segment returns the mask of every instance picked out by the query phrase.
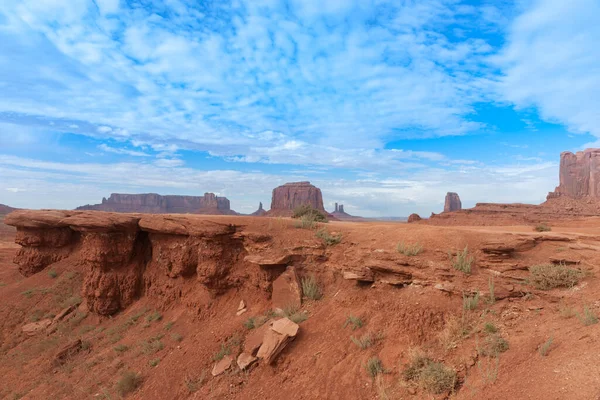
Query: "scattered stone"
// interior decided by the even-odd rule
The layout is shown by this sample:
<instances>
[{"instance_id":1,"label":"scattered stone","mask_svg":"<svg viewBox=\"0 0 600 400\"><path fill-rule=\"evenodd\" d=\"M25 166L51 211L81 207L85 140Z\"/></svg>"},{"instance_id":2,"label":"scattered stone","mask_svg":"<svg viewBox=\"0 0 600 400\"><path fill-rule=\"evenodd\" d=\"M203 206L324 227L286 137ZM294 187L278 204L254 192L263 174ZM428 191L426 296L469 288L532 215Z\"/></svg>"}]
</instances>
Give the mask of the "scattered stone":
<instances>
[{"instance_id":1,"label":"scattered stone","mask_svg":"<svg viewBox=\"0 0 600 400\"><path fill-rule=\"evenodd\" d=\"M40 321L27 324L22 327L22 332L29 336L33 336L45 330L52 324L52 320L50 319L45 319Z\"/></svg>"},{"instance_id":2,"label":"scattered stone","mask_svg":"<svg viewBox=\"0 0 600 400\"><path fill-rule=\"evenodd\" d=\"M271 329L268 329L265 334L263 338L263 342L257 353L257 357L264 360L267 364L271 364L281 352L285 347L292 339L289 336L280 334Z\"/></svg>"},{"instance_id":3,"label":"scattered stone","mask_svg":"<svg viewBox=\"0 0 600 400\"><path fill-rule=\"evenodd\" d=\"M238 357L237 359L237 363L238 367L242 370L244 370L247 368L257 360L257 357L255 357L250 354L245 353L241 353Z\"/></svg>"},{"instance_id":4,"label":"scattered stone","mask_svg":"<svg viewBox=\"0 0 600 400\"><path fill-rule=\"evenodd\" d=\"M280 275L272 284L272 300L273 308L277 311L281 311L287 307L292 307L299 308L301 304L302 293L300 284L294 266L288 266L285 272Z\"/></svg>"},{"instance_id":5,"label":"scattered stone","mask_svg":"<svg viewBox=\"0 0 600 400\"><path fill-rule=\"evenodd\" d=\"M246 308L246 304L244 300L241 300L238 306L238 309L236 310L240 311Z\"/></svg>"},{"instance_id":6,"label":"scattered stone","mask_svg":"<svg viewBox=\"0 0 600 400\"><path fill-rule=\"evenodd\" d=\"M271 327L272 330L280 334L285 335L292 337L295 337L299 329L299 325L287 318L283 318L274 322Z\"/></svg>"},{"instance_id":7,"label":"scattered stone","mask_svg":"<svg viewBox=\"0 0 600 400\"><path fill-rule=\"evenodd\" d=\"M233 361L232 357L228 355L226 355L219 361L215 364L212 370L212 376L216 377L216 376L220 375L229 369Z\"/></svg>"},{"instance_id":8,"label":"scattered stone","mask_svg":"<svg viewBox=\"0 0 600 400\"><path fill-rule=\"evenodd\" d=\"M82 340L78 339L70 343L61 349L57 354L54 361L55 365L62 365L67 362L70 358L78 353L82 349L83 345Z\"/></svg>"},{"instance_id":9,"label":"scattered stone","mask_svg":"<svg viewBox=\"0 0 600 400\"><path fill-rule=\"evenodd\" d=\"M245 307L244 309L238 310L236 313L237 316L239 316L245 313L247 310Z\"/></svg>"},{"instance_id":10,"label":"scattered stone","mask_svg":"<svg viewBox=\"0 0 600 400\"><path fill-rule=\"evenodd\" d=\"M62 320L68 315L75 311L77 307L76 305L71 305L63 310L53 318L52 323L53 324L55 324Z\"/></svg>"}]
</instances>

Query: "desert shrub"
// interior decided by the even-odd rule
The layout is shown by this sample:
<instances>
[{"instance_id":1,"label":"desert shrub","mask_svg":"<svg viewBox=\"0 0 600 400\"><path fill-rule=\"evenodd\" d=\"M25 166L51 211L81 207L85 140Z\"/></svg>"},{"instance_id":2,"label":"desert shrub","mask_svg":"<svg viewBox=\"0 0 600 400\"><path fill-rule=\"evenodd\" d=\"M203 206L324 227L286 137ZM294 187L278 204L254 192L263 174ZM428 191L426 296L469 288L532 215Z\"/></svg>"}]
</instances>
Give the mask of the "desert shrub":
<instances>
[{"instance_id":1,"label":"desert shrub","mask_svg":"<svg viewBox=\"0 0 600 400\"><path fill-rule=\"evenodd\" d=\"M364 323L362 319L359 317L349 315L346 320L343 326L345 328L350 325L353 331L358 329L362 327Z\"/></svg>"},{"instance_id":2,"label":"desert shrub","mask_svg":"<svg viewBox=\"0 0 600 400\"><path fill-rule=\"evenodd\" d=\"M365 368L367 372L370 377L374 378L378 375L385 372L382 362L377 356L376 356L369 358L365 366Z\"/></svg>"},{"instance_id":3,"label":"desert shrub","mask_svg":"<svg viewBox=\"0 0 600 400\"><path fill-rule=\"evenodd\" d=\"M304 205L294 208L292 218L298 219L307 216L311 219L316 222L327 222L326 216L320 211L311 207L310 205Z\"/></svg>"},{"instance_id":4,"label":"desert shrub","mask_svg":"<svg viewBox=\"0 0 600 400\"><path fill-rule=\"evenodd\" d=\"M321 299L323 295L321 287L314 275L310 275L310 276L302 278L301 282L303 294L306 298L313 300L317 300Z\"/></svg>"},{"instance_id":5,"label":"desert shrub","mask_svg":"<svg viewBox=\"0 0 600 400\"><path fill-rule=\"evenodd\" d=\"M152 367L156 367L159 363L160 362L160 358L156 358L158 359L154 359L149 361L149 365Z\"/></svg>"},{"instance_id":6,"label":"desert shrub","mask_svg":"<svg viewBox=\"0 0 600 400\"><path fill-rule=\"evenodd\" d=\"M479 301L479 293L476 293L476 294L472 296L468 296L464 294L463 295L463 310L473 310L477 308Z\"/></svg>"},{"instance_id":7,"label":"desert shrub","mask_svg":"<svg viewBox=\"0 0 600 400\"><path fill-rule=\"evenodd\" d=\"M143 381L140 375L139 375L134 372L130 371L125 371L122 375L120 379L118 380L116 388L119 395L124 396L128 394L133 392L140 387Z\"/></svg>"},{"instance_id":8,"label":"desert shrub","mask_svg":"<svg viewBox=\"0 0 600 400\"><path fill-rule=\"evenodd\" d=\"M573 317L577 315L577 313L574 308L571 307L564 303L560 303L559 306L559 313L562 318L568 319Z\"/></svg>"},{"instance_id":9,"label":"desert shrub","mask_svg":"<svg viewBox=\"0 0 600 400\"><path fill-rule=\"evenodd\" d=\"M186 376L184 381L187 389L188 389L189 393L193 393L199 390L200 388L204 383L206 379L206 370L204 370L200 375L196 376L192 376L190 375Z\"/></svg>"},{"instance_id":10,"label":"desert shrub","mask_svg":"<svg viewBox=\"0 0 600 400\"><path fill-rule=\"evenodd\" d=\"M296 228L305 229L313 229L316 227L316 223L317 223L313 216L309 215L305 215L305 216L300 217L298 221L296 221L294 225Z\"/></svg>"},{"instance_id":11,"label":"desert shrub","mask_svg":"<svg viewBox=\"0 0 600 400\"><path fill-rule=\"evenodd\" d=\"M409 363L405 368L403 372L403 378L407 381L411 381L416 383L421 387L431 393L436 394L440 394L454 389L457 381L456 372L442 363L436 362L421 353L417 352L412 355Z\"/></svg>"},{"instance_id":12,"label":"desert shrub","mask_svg":"<svg viewBox=\"0 0 600 400\"><path fill-rule=\"evenodd\" d=\"M452 260L452 267L457 270L469 274L471 273L472 265L474 258L469 255L468 246L466 246L462 251L458 251L454 258Z\"/></svg>"},{"instance_id":13,"label":"desert shrub","mask_svg":"<svg viewBox=\"0 0 600 400\"><path fill-rule=\"evenodd\" d=\"M256 318L254 317L250 317L244 322L244 326L249 330L255 329L257 327L256 324Z\"/></svg>"},{"instance_id":14,"label":"desert shrub","mask_svg":"<svg viewBox=\"0 0 600 400\"><path fill-rule=\"evenodd\" d=\"M400 253L407 256L415 256L421 253L423 249L423 247L418 243L410 244L406 244L405 242L401 242L397 244L396 250Z\"/></svg>"},{"instance_id":15,"label":"desert shrub","mask_svg":"<svg viewBox=\"0 0 600 400\"><path fill-rule=\"evenodd\" d=\"M563 287L569 288L575 286L583 276L583 272L578 270L569 268L562 264L553 264L549 263L530 267L529 269L531 276L529 280L529 283L539 290L549 290L554 288Z\"/></svg>"},{"instance_id":16,"label":"desert shrub","mask_svg":"<svg viewBox=\"0 0 600 400\"><path fill-rule=\"evenodd\" d=\"M507 341L498 334L492 334L487 337L482 345L479 349L479 353L484 356L488 356L495 357L509 349L509 345Z\"/></svg>"},{"instance_id":17,"label":"desert shrub","mask_svg":"<svg viewBox=\"0 0 600 400\"><path fill-rule=\"evenodd\" d=\"M164 335L162 333L158 335L150 338L142 343L142 351L146 354L152 354L156 353L164 348L164 345L161 340L162 339Z\"/></svg>"},{"instance_id":18,"label":"desert shrub","mask_svg":"<svg viewBox=\"0 0 600 400\"><path fill-rule=\"evenodd\" d=\"M238 336L234 336L230 338L225 342L221 344L220 349L213 357L213 361L218 361L222 360L225 356L233 353L235 349L234 348L240 346L240 340Z\"/></svg>"},{"instance_id":19,"label":"desert shrub","mask_svg":"<svg viewBox=\"0 0 600 400\"><path fill-rule=\"evenodd\" d=\"M165 326L164 329L168 331L170 331L174 325L174 322L170 321L172 322L168 322Z\"/></svg>"},{"instance_id":20,"label":"desert shrub","mask_svg":"<svg viewBox=\"0 0 600 400\"><path fill-rule=\"evenodd\" d=\"M305 312L297 312L287 317L291 320L291 321L297 324L298 324L307 320L308 318L308 314Z\"/></svg>"},{"instance_id":21,"label":"desert shrub","mask_svg":"<svg viewBox=\"0 0 600 400\"><path fill-rule=\"evenodd\" d=\"M452 349L457 347L459 342L470 335L473 329L473 319L470 313L468 313L463 310L461 317L452 316L447 320L443 330L439 334L439 338L443 346L447 349Z\"/></svg>"},{"instance_id":22,"label":"desert shrub","mask_svg":"<svg viewBox=\"0 0 600 400\"><path fill-rule=\"evenodd\" d=\"M582 314L578 315L579 318L585 326L593 325L594 324L598 323L598 318L594 312L586 305L584 305Z\"/></svg>"},{"instance_id":23,"label":"desert shrub","mask_svg":"<svg viewBox=\"0 0 600 400\"><path fill-rule=\"evenodd\" d=\"M341 234L333 235L328 232L324 227L323 229L321 229L316 232L316 236L322 240L327 246L332 246L340 243L342 239L343 235Z\"/></svg>"},{"instance_id":24,"label":"desert shrub","mask_svg":"<svg viewBox=\"0 0 600 400\"><path fill-rule=\"evenodd\" d=\"M540 232L544 232L551 231L551 227L544 223L539 223L541 224L536 225L534 229L535 231Z\"/></svg>"},{"instance_id":25,"label":"desert shrub","mask_svg":"<svg viewBox=\"0 0 600 400\"><path fill-rule=\"evenodd\" d=\"M49 277L53 279L57 277L58 277L58 273L56 271L52 270L49 270L51 271L47 271L49 272L47 273Z\"/></svg>"},{"instance_id":26,"label":"desert shrub","mask_svg":"<svg viewBox=\"0 0 600 400\"><path fill-rule=\"evenodd\" d=\"M540 355L545 356L547 356L549 352L553 342L553 337L550 337L547 341L540 346L539 351Z\"/></svg>"},{"instance_id":27,"label":"desert shrub","mask_svg":"<svg viewBox=\"0 0 600 400\"><path fill-rule=\"evenodd\" d=\"M27 290L22 292L21 294L27 298L31 298L36 292L36 290L34 289L29 289Z\"/></svg>"},{"instance_id":28,"label":"desert shrub","mask_svg":"<svg viewBox=\"0 0 600 400\"><path fill-rule=\"evenodd\" d=\"M114 348L115 352L122 353L128 350L129 348L128 346L123 344L120 344L116 346Z\"/></svg>"},{"instance_id":29,"label":"desert shrub","mask_svg":"<svg viewBox=\"0 0 600 400\"><path fill-rule=\"evenodd\" d=\"M149 322L158 321L162 320L162 314L157 311L155 311L153 312L147 316L146 317L146 321Z\"/></svg>"},{"instance_id":30,"label":"desert shrub","mask_svg":"<svg viewBox=\"0 0 600 400\"><path fill-rule=\"evenodd\" d=\"M487 333L497 333L498 329L492 322L486 322L484 326L484 331Z\"/></svg>"},{"instance_id":31,"label":"desert shrub","mask_svg":"<svg viewBox=\"0 0 600 400\"><path fill-rule=\"evenodd\" d=\"M352 336L350 337L351 341L355 344L360 348L364 350L365 349L371 347L374 343L375 342L371 334L369 333L368 333L358 338L356 338Z\"/></svg>"},{"instance_id":32,"label":"desert shrub","mask_svg":"<svg viewBox=\"0 0 600 400\"><path fill-rule=\"evenodd\" d=\"M176 342L181 342L183 340L183 336L181 334L177 333L173 333L172 335L171 333L171 339Z\"/></svg>"}]
</instances>

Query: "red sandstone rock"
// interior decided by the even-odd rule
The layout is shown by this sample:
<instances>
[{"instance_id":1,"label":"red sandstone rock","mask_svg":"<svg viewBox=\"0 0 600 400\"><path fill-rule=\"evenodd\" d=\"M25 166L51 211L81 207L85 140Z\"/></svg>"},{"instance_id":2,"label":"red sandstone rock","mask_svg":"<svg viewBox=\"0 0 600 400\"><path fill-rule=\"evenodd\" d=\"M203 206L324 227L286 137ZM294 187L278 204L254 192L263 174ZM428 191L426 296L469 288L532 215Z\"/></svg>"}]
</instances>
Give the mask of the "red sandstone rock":
<instances>
[{"instance_id":1,"label":"red sandstone rock","mask_svg":"<svg viewBox=\"0 0 600 400\"><path fill-rule=\"evenodd\" d=\"M560 181L559 185L554 192L549 193L548 199L560 196L566 196L576 198L589 197L596 198L600 198L600 149L588 149L574 154L570 152L562 152L560 158L560 168L559 175Z\"/></svg>"},{"instance_id":2,"label":"red sandstone rock","mask_svg":"<svg viewBox=\"0 0 600 400\"><path fill-rule=\"evenodd\" d=\"M216 377L216 376L220 375L229 369L233 361L232 357L228 355L226 355L219 361L215 364L212 370L212 375Z\"/></svg>"},{"instance_id":3,"label":"red sandstone rock","mask_svg":"<svg viewBox=\"0 0 600 400\"><path fill-rule=\"evenodd\" d=\"M237 363L238 367L242 370L244 370L247 368L256 361L257 361L257 358L249 354L245 353L241 353L238 357L237 359Z\"/></svg>"},{"instance_id":4,"label":"red sandstone rock","mask_svg":"<svg viewBox=\"0 0 600 400\"><path fill-rule=\"evenodd\" d=\"M421 221L422 219L418 214L414 213L408 217L407 222L410 223Z\"/></svg>"},{"instance_id":5,"label":"red sandstone rock","mask_svg":"<svg viewBox=\"0 0 600 400\"><path fill-rule=\"evenodd\" d=\"M258 349L261 347L266 331L270 329L270 324L268 322L253 330L246 336L244 344L244 352L251 355L255 355Z\"/></svg>"},{"instance_id":6,"label":"red sandstone rock","mask_svg":"<svg viewBox=\"0 0 600 400\"><path fill-rule=\"evenodd\" d=\"M281 319L274 321L271 327L272 330L280 334L285 335L292 337L296 336L299 329L299 325L287 318L281 318Z\"/></svg>"},{"instance_id":7,"label":"red sandstone rock","mask_svg":"<svg viewBox=\"0 0 600 400\"><path fill-rule=\"evenodd\" d=\"M267 364L270 364L274 362L276 358L292 339L292 338L286 335L279 334L271 329L268 329L265 333L262 344L259 350L258 349L257 358L264 359Z\"/></svg>"},{"instance_id":8,"label":"red sandstone rock","mask_svg":"<svg viewBox=\"0 0 600 400\"><path fill-rule=\"evenodd\" d=\"M272 292L272 304L274 309L278 310L282 310L288 307L300 308L301 304L302 293L300 284L294 266L288 266L285 272L280 275L273 283Z\"/></svg>"},{"instance_id":9,"label":"red sandstone rock","mask_svg":"<svg viewBox=\"0 0 600 400\"><path fill-rule=\"evenodd\" d=\"M284 214L291 214L295 208L304 205L309 205L313 208L325 213L321 190L308 182L296 182L292 183L287 183L278 187L273 190L271 208L269 214L273 215Z\"/></svg>"},{"instance_id":10,"label":"red sandstone rock","mask_svg":"<svg viewBox=\"0 0 600 400\"><path fill-rule=\"evenodd\" d=\"M259 202L259 206L258 210L254 212L251 214L249 215L256 216L263 216L268 213L265 210L264 211L262 202Z\"/></svg>"},{"instance_id":11,"label":"red sandstone rock","mask_svg":"<svg viewBox=\"0 0 600 400\"><path fill-rule=\"evenodd\" d=\"M45 319L40 321L36 322L29 323L23 326L22 329L23 333L24 333L29 336L33 336L43 331L49 326L53 323L51 319Z\"/></svg>"},{"instance_id":12,"label":"red sandstone rock","mask_svg":"<svg viewBox=\"0 0 600 400\"><path fill-rule=\"evenodd\" d=\"M446 196L445 201L444 212L448 212L457 211L462 209L462 204L460 198L458 194L453 192L448 192Z\"/></svg>"},{"instance_id":13,"label":"red sandstone rock","mask_svg":"<svg viewBox=\"0 0 600 400\"><path fill-rule=\"evenodd\" d=\"M54 360L54 364L58 366L58 365L62 365L68 361L72 357L82 350L83 344L80 339L76 339L76 340L68 344L59 351L56 355Z\"/></svg>"},{"instance_id":14,"label":"red sandstone rock","mask_svg":"<svg viewBox=\"0 0 600 400\"><path fill-rule=\"evenodd\" d=\"M108 199L103 198L101 204L80 206L76 210L92 210L118 212L160 213L188 213L211 214L237 214L230 209L230 203L228 199L224 197L219 197L212 193L205 193L203 197L197 196L182 196L172 195L162 196L154 193L140 194L123 194L113 193Z\"/></svg>"}]
</instances>

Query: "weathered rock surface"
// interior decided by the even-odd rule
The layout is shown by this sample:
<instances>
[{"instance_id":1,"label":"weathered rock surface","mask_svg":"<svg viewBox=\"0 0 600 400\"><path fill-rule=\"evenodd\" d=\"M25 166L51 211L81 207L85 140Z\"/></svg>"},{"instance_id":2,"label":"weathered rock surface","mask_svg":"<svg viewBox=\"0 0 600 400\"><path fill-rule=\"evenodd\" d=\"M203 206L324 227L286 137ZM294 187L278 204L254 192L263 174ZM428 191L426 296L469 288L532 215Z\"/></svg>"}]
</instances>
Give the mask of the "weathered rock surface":
<instances>
[{"instance_id":1,"label":"weathered rock surface","mask_svg":"<svg viewBox=\"0 0 600 400\"><path fill-rule=\"evenodd\" d=\"M299 280L294 266L288 266L285 272L280 275L273 283L272 294L272 305L275 310L282 310L288 307L298 308L301 306L302 292Z\"/></svg>"},{"instance_id":2,"label":"weathered rock surface","mask_svg":"<svg viewBox=\"0 0 600 400\"><path fill-rule=\"evenodd\" d=\"M410 215L407 220L408 223L412 223L417 222L422 220L422 219L418 214L414 213Z\"/></svg>"},{"instance_id":3,"label":"weathered rock surface","mask_svg":"<svg viewBox=\"0 0 600 400\"><path fill-rule=\"evenodd\" d=\"M255 357L249 354L245 353L242 353L238 356L237 360L237 364L238 366L241 370L245 370L247 368L256 361L257 361L257 357Z\"/></svg>"},{"instance_id":4,"label":"weathered rock surface","mask_svg":"<svg viewBox=\"0 0 600 400\"><path fill-rule=\"evenodd\" d=\"M591 197L592 198L600 198L600 149L587 149L574 154L570 152L562 152L560 158L559 185L554 192L549 193L548 198L563 196L575 198Z\"/></svg>"},{"instance_id":5,"label":"weathered rock surface","mask_svg":"<svg viewBox=\"0 0 600 400\"><path fill-rule=\"evenodd\" d=\"M83 344L80 339L76 339L76 340L68 344L61 349L56 355L54 361L54 365L62 365L66 363L70 358L74 356L78 353L83 349Z\"/></svg>"},{"instance_id":6,"label":"weathered rock surface","mask_svg":"<svg viewBox=\"0 0 600 400\"><path fill-rule=\"evenodd\" d=\"M211 372L212 376L216 377L222 374L230 368L233 361L232 357L228 355L226 355L219 361L215 364Z\"/></svg>"},{"instance_id":7,"label":"weathered rock surface","mask_svg":"<svg viewBox=\"0 0 600 400\"><path fill-rule=\"evenodd\" d=\"M299 325L287 318L282 318L272 323L271 328L272 330L280 334L285 335L292 337L296 336L299 329Z\"/></svg>"},{"instance_id":8,"label":"weathered rock surface","mask_svg":"<svg viewBox=\"0 0 600 400\"><path fill-rule=\"evenodd\" d=\"M291 215L292 211L297 207L305 205L309 205L313 208L325 213L321 190L308 182L301 182L287 183L274 189L273 188L271 208L269 212L270 215Z\"/></svg>"},{"instance_id":9,"label":"weathered rock surface","mask_svg":"<svg viewBox=\"0 0 600 400\"><path fill-rule=\"evenodd\" d=\"M462 209L462 204L460 198L458 194L453 192L448 192L446 195L445 199L444 212L448 212L457 211Z\"/></svg>"},{"instance_id":10,"label":"weathered rock surface","mask_svg":"<svg viewBox=\"0 0 600 400\"><path fill-rule=\"evenodd\" d=\"M52 324L52 320L50 319L46 319L36 322L28 323L22 327L22 332L29 336L33 336L39 333L44 331Z\"/></svg>"},{"instance_id":11,"label":"weathered rock surface","mask_svg":"<svg viewBox=\"0 0 600 400\"><path fill-rule=\"evenodd\" d=\"M124 194L112 193L108 199L103 198L101 204L80 206L76 210L91 210L117 212L132 213L136 212L145 213L188 213L211 214L237 214L230 209L230 201L225 197L219 197L212 193L205 193L204 196L188 196L170 195L162 196L154 193L140 194Z\"/></svg>"},{"instance_id":12,"label":"weathered rock surface","mask_svg":"<svg viewBox=\"0 0 600 400\"><path fill-rule=\"evenodd\" d=\"M299 326L287 318L284 318L274 322L272 327L265 332L262 344L257 353L257 357L264 360L267 364L273 363L277 357L286 346L290 342L295 338L299 329ZM274 325L276 329L273 328Z\"/></svg>"},{"instance_id":13,"label":"weathered rock surface","mask_svg":"<svg viewBox=\"0 0 600 400\"><path fill-rule=\"evenodd\" d=\"M264 337L267 330L270 330L270 325L268 322L253 330L246 336L244 344L244 353L251 355L256 355L256 353L261 346L263 342Z\"/></svg>"}]
</instances>

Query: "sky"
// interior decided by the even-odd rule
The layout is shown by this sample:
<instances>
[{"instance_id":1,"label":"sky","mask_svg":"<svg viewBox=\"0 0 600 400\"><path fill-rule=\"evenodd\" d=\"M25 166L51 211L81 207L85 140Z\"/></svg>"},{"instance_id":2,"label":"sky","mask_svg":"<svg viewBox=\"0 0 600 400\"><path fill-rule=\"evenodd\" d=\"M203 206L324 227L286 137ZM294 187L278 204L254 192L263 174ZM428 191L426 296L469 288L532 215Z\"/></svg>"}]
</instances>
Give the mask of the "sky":
<instances>
[{"instance_id":1,"label":"sky","mask_svg":"<svg viewBox=\"0 0 600 400\"><path fill-rule=\"evenodd\" d=\"M322 189L326 209L332 210L335 202L342 203L347 213L369 217L441 212L446 191L458 192L465 208L480 202L510 202L541 203L557 184L560 152L600 146L600 4L599 0L476 0L285 0L0 0L0 203L16 207L70 209L83 204L96 204L113 192L202 195L206 191L230 198L232 209L242 213L255 212L260 201L269 209L272 188L287 182L308 180Z\"/></svg>"}]
</instances>

